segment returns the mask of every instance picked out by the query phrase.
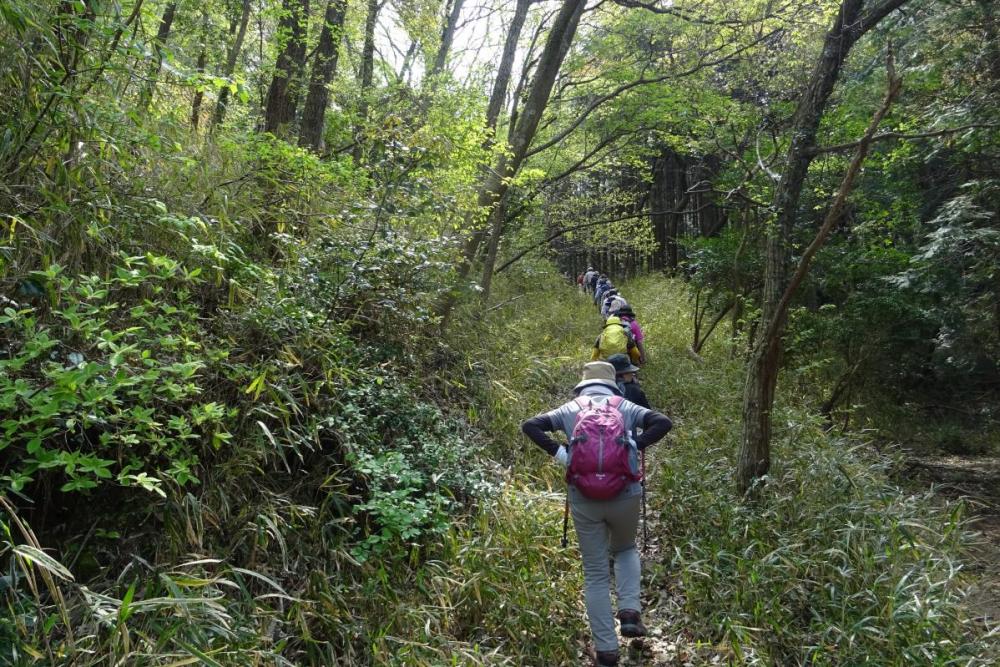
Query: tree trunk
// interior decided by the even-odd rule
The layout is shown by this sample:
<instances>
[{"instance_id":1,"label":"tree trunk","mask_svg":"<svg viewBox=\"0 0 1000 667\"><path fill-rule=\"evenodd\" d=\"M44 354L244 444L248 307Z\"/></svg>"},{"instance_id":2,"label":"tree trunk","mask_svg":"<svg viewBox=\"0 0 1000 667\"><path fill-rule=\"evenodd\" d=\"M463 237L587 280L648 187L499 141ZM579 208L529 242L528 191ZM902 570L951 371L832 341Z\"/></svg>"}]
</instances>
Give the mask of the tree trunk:
<instances>
[{"instance_id":1,"label":"tree trunk","mask_svg":"<svg viewBox=\"0 0 1000 667\"><path fill-rule=\"evenodd\" d=\"M489 101L486 116L486 124L490 131L491 139L494 134L500 113L503 107L510 81L520 35L530 6L534 0L517 0L515 12L505 40L505 44Z\"/></svg>"},{"instance_id":2,"label":"tree trunk","mask_svg":"<svg viewBox=\"0 0 1000 667\"><path fill-rule=\"evenodd\" d=\"M505 99L511 76L519 38L529 9L534 0L518 0L509 30L506 37L504 49L488 105L486 117L487 133L486 145L491 145L495 140L496 127ZM482 302L488 303L494 270L506 214L505 207L499 205L498 209L503 209L500 215L491 215L492 223L490 241L482 276Z\"/></svg>"},{"instance_id":3,"label":"tree trunk","mask_svg":"<svg viewBox=\"0 0 1000 667\"><path fill-rule=\"evenodd\" d=\"M322 149L325 124L325 115L329 99L329 85L335 76L339 54L339 49L347 8L347 0L328 0L322 29L313 66L308 92L303 112L299 140L299 145L318 152Z\"/></svg>"},{"instance_id":4,"label":"tree trunk","mask_svg":"<svg viewBox=\"0 0 1000 667\"><path fill-rule=\"evenodd\" d=\"M355 145L352 153L355 163L360 163L363 151L363 129L367 121L369 109L369 102L368 97L373 84L374 66L374 35L381 6L380 0L368 0L365 28L365 34L360 71L360 81L358 115L358 122L354 129Z\"/></svg>"},{"instance_id":5,"label":"tree trunk","mask_svg":"<svg viewBox=\"0 0 1000 667\"><path fill-rule=\"evenodd\" d=\"M511 136L509 155L501 155L494 168L488 172L478 194L478 208L485 211L487 222L490 213L509 188L509 178L515 175L523 162L547 104L556 77L571 43L586 4L586 0L565 0L551 28L536 70L534 80ZM473 232L465 246L463 258L458 271L460 281L467 278L485 234L486 225L481 224Z\"/></svg>"},{"instance_id":6,"label":"tree trunk","mask_svg":"<svg viewBox=\"0 0 1000 667\"><path fill-rule=\"evenodd\" d=\"M434 63L428 75L430 79L440 74L444 69L450 52L464 0L450 0L451 3L450 10L445 20L440 46L436 54Z\"/></svg>"},{"instance_id":7,"label":"tree trunk","mask_svg":"<svg viewBox=\"0 0 1000 667\"><path fill-rule=\"evenodd\" d=\"M264 131L280 136L288 136L295 119L306 52L307 25L309 10L309 0L284 0L282 17L279 24L279 39L284 39L268 92L265 106Z\"/></svg>"},{"instance_id":8,"label":"tree trunk","mask_svg":"<svg viewBox=\"0 0 1000 667\"><path fill-rule=\"evenodd\" d=\"M251 11L251 0L243 0L239 22L233 25L238 26L235 32L235 36L227 53L225 67L222 73L224 78L229 79L233 76L238 58L244 42ZM212 124L213 128L222 124L228 105L230 90L227 86L222 88L219 94L213 116Z\"/></svg>"},{"instance_id":9,"label":"tree trunk","mask_svg":"<svg viewBox=\"0 0 1000 667\"><path fill-rule=\"evenodd\" d=\"M865 13L863 0L843 0L834 24L826 36L821 54L793 117L791 128L791 140L783 173L774 195L775 222L767 226L765 283L763 291L761 321L750 357L744 391L741 444L735 477L737 491L743 495L762 477L768 473L770 465L771 414L782 348L781 338L787 313L786 289L793 231L801 192L813 154L812 150L822 115L850 49L863 34L893 10L904 4L907 0L883 0Z\"/></svg>"},{"instance_id":10,"label":"tree trunk","mask_svg":"<svg viewBox=\"0 0 1000 667\"><path fill-rule=\"evenodd\" d=\"M208 34L209 15L206 11L203 15L203 29L202 36L203 40L197 61L196 69L199 74L204 74L206 69L208 50L207 46ZM192 128L196 134L199 128L201 113L201 107L204 96L204 90L200 87L196 91L193 97L192 104L191 119Z\"/></svg>"},{"instance_id":11,"label":"tree trunk","mask_svg":"<svg viewBox=\"0 0 1000 667\"><path fill-rule=\"evenodd\" d=\"M482 293L481 298L484 304L488 303L492 284L492 279L506 215L506 198L504 198L491 213L492 223L491 235L486 258L485 258L481 280Z\"/></svg>"},{"instance_id":12,"label":"tree trunk","mask_svg":"<svg viewBox=\"0 0 1000 667\"><path fill-rule=\"evenodd\" d=\"M154 51L154 60L151 65L147 76L148 80L140 96L139 108L144 111L150 106L159 74L162 67L163 53L163 48L167 43L175 17L178 3L174 1L169 3L165 8L159 24L156 37L153 45Z\"/></svg>"}]
</instances>

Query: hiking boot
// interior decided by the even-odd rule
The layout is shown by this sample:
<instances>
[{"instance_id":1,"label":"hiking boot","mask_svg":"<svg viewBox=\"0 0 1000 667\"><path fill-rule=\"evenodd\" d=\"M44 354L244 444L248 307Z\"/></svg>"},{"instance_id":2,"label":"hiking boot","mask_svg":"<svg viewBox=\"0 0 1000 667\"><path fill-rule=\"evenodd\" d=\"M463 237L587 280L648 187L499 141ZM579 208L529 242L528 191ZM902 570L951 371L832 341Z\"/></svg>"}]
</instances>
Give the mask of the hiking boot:
<instances>
[{"instance_id":1,"label":"hiking boot","mask_svg":"<svg viewBox=\"0 0 1000 667\"><path fill-rule=\"evenodd\" d=\"M617 651L596 651L596 660L595 665L598 667L617 667L619 659L619 655Z\"/></svg>"},{"instance_id":2,"label":"hiking boot","mask_svg":"<svg viewBox=\"0 0 1000 667\"><path fill-rule=\"evenodd\" d=\"M641 637L646 636L647 632L646 628L643 623L639 612L634 610L625 609L619 611L618 616L620 623L620 627L621 635L625 637Z\"/></svg>"}]
</instances>

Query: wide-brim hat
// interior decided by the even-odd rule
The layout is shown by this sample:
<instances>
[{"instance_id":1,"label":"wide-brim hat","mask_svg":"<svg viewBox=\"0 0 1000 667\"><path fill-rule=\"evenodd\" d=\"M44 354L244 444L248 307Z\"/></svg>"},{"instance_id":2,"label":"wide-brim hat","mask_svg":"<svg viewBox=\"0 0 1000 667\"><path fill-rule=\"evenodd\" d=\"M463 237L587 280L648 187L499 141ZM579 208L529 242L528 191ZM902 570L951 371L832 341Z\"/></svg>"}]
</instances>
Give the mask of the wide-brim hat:
<instances>
[{"instance_id":1,"label":"wide-brim hat","mask_svg":"<svg viewBox=\"0 0 1000 667\"><path fill-rule=\"evenodd\" d=\"M632 364L628 356L621 353L620 353L609 356L606 361L614 366L616 374L630 373L639 372L640 368Z\"/></svg>"},{"instance_id":2,"label":"wide-brim hat","mask_svg":"<svg viewBox=\"0 0 1000 667\"><path fill-rule=\"evenodd\" d=\"M615 367L610 363L603 361L593 361L584 365L582 377L581 381L574 387L574 392L578 392L588 386L598 385L605 386L611 389L616 393L620 393L620 389L615 381L616 375Z\"/></svg>"}]
</instances>

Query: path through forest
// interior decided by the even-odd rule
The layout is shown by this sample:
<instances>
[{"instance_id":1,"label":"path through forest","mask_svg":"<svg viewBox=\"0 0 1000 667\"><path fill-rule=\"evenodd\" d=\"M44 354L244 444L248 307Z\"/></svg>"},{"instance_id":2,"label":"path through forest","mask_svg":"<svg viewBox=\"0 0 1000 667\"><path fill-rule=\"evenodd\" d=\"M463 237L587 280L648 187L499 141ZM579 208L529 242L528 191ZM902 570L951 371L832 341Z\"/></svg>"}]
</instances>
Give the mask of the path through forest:
<instances>
[{"instance_id":1,"label":"path through forest","mask_svg":"<svg viewBox=\"0 0 1000 667\"><path fill-rule=\"evenodd\" d=\"M679 579L669 566L672 545L661 540L664 531L660 530L661 521L667 520L662 516L654 491L648 491L647 501L648 542L643 543L643 528L640 522L638 541L641 550L643 579L642 584L643 618L648 630L648 636L642 639L622 640L620 666L625 667L682 667L700 665L728 664L733 656L725 646L714 646L689 631L691 625L684 609L684 595ZM669 446L669 436L647 450L646 471L647 489L655 489L660 455L663 448ZM592 665L592 647L589 637L580 646L580 665ZM590 318L593 311L588 299L581 299L581 316ZM640 379L647 390L656 383L656 377L648 376ZM668 414L677 428L681 427L683 416L675 414ZM615 599L614 580L612 575L612 599ZM585 614L581 593L581 613ZM663 410L663 406L653 405L654 409Z\"/></svg>"},{"instance_id":2,"label":"path through forest","mask_svg":"<svg viewBox=\"0 0 1000 667\"><path fill-rule=\"evenodd\" d=\"M645 547L642 551L643 573L642 591L643 603L643 618L650 634L644 639L623 640L620 667L682 667L704 665L729 664L731 653L723 646L713 646L704 642L687 630L689 624L684 608L683 592L678 579L663 563L669 563L671 545L660 541L660 517L655 499L650 496L648 511L649 543L642 545L642 527L640 523L639 544ZM657 465L656 448L666 442L661 442L650 449L647 455L647 481L651 488L655 488ZM592 646L588 638L580 647L580 665L590 665Z\"/></svg>"},{"instance_id":3,"label":"path through forest","mask_svg":"<svg viewBox=\"0 0 1000 667\"><path fill-rule=\"evenodd\" d=\"M620 666L625 667L678 667L729 664L737 657L726 644L714 645L688 631L690 624L684 608L684 593L679 579L669 566L671 545L662 541L660 506L651 493L648 499L648 542L643 543L641 524L639 537L642 548L643 576L643 617L650 635L642 639L622 640ZM996 625L1000 620L1000 457L988 456L912 456L906 473L937 487L938 491L950 497L965 499L967 503L968 529L977 535L965 567L975 580L969 590L966 603L973 617L988 625ZM648 489L655 489L658 466L658 452L670 444L665 440L648 450L646 471ZM580 646L580 665L591 665L592 647L588 637ZM656 383L655 377L642 377L646 390ZM683 415L669 414L677 426L682 428Z\"/></svg>"},{"instance_id":4,"label":"path through forest","mask_svg":"<svg viewBox=\"0 0 1000 667\"><path fill-rule=\"evenodd\" d=\"M950 496L965 498L968 505L969 529L978 534L971 552L969 570L977 580L970 590L967 603L974 616L990 624L1000 623L1000 456L955 456L915 457L910 460L910 467L920 478L936 485L940 491Z\"/></svg>"}]
</instances>

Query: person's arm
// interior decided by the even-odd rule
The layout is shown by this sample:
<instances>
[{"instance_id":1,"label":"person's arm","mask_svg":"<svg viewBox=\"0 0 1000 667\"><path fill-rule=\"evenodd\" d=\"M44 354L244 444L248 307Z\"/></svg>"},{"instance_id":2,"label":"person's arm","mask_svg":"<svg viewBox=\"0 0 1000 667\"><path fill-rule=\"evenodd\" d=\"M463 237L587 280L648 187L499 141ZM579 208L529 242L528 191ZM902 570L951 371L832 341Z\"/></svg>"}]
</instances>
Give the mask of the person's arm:
<instances>
[{"instance_id":1,"label":"person's arm","mask_svg":"<svg viewBox=\"0 0 1000 667\"><path fill-rule=\"evenodd\" d=\"M553 422L549 414L540 414L523 422L521 428L523 433L532 441L550 455L555 456L559 450L560 444L551 437L548 433L559 429Z\"/></svg>"},{"instance_id":2,"label":"person's arm","mask_svg":"<svg viewBox=\"0 0 1000 667\"><path fill-rule=\"evenodd\" d=\"M647 359L644 343L642 340L637 339L636 344L639 354L639 365L642 365L646 363Z\"/></svg>"},{"instance_id":3,"label":"person's arm","mask_svg":"<svg viewBox=\"0 0 1000 667\"><path fill-rule=\"evenodd\" d=\"M672 422L667 416L655 411L651 410L645 413L642 425L643 431L636 439L636 444L638 449L642 450L663 438L672 428Z\"/></svg>"},{"instance_id":4,"label":"person's arm","mask_svg":"<svg viewBox=\"0 0 1000 667\"><path fill-rule=\"evenodd\" d=\"M624 385L626 388L626 398L632 402L644 408L651 409L651 406L645 394L640 385L636 382L631 382Z\"/></svg>"},{"instance_id":5,"label":"person's arm","mask_svg":"<svg viewBox=\"0 0 1000 667\"><path fill-rule=\"evenodd\" d=\"M638 344L634 344L628 348L628 354L630 359L633 364L641 365L641 353L638 347Z\"/></svg>"}]
</instances>

